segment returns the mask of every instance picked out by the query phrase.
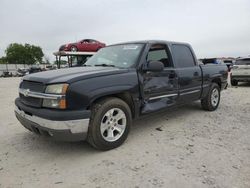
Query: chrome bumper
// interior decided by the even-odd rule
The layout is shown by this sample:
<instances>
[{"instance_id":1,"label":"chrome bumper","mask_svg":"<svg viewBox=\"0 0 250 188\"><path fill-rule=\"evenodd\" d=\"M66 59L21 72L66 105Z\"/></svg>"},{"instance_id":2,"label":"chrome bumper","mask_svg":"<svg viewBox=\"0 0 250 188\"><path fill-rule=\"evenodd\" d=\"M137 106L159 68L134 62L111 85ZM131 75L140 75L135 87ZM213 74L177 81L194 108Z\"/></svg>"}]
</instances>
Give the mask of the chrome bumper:
<instances>
[{"instance_id":1,"label":"chrome bumper","mask_svg":"<svg viewBox=\"0 0 250 188\"><path fill-rule=\"evenodd\" d=\"M68 120L66 121L55 121L42 118L38 117L39 116L30 115L21 110L19 110L16 106L15 109L15 113L22 117L24 119L34 123L38 125L43 128L58 131L62 130L65 131L69 130L72 134L85 133L87 134L88 130L89 123L89 119Z\"/></svg>"}]
</instances>

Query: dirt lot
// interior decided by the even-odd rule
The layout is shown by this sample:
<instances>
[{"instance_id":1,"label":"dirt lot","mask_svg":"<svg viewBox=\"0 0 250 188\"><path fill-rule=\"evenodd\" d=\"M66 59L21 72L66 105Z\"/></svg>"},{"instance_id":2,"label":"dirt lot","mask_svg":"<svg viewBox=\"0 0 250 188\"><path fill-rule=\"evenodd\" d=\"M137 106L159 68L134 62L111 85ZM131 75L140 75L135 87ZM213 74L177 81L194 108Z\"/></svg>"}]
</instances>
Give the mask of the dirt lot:
<instances>
[{"instance_id":1,"label":"dirt lot","mask_svg":"<svg viewBox=\"0 0 250 188\"><path fill-rule=\"evenodd\" d=\"M250 188L250 85L245 84L235 88L230 88L222 93L221 105L216 112L206 112L201 110L199 102L150 116L135 122L127 141L120 147L111 151L101 152L94 149L84 142L73 143L55 142L47 140L32 134L22 127L16 119L13 112L14 103L20 78L0 79L0 101L1 107L0 120L0 187L81 187L178 187L182 188L209 187L239 187Z\"/></svg>"}]
</instances>

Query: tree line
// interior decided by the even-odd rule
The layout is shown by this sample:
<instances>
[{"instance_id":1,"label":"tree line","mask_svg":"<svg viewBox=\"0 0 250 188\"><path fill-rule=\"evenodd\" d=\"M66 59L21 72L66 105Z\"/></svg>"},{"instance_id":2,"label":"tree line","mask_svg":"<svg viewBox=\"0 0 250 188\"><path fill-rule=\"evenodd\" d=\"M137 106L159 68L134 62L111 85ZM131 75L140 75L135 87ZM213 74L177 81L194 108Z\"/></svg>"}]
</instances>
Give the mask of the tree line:
<instances>
[{"instance_id":1,"label":"tree line","mask_svg":"<svg viewBox=\"0 0 250 188\"><path fill-rule=\"evenodd\" d=\"M42 63L42 60L44 56L44 54L41 47L29 44L26 44L13 43L9 44L5 51L5 53L6 55L0 58L0 63L6 64L4 63L13 64L27 64L29 65L38 63Z\"/></svg>"}]
</instances>

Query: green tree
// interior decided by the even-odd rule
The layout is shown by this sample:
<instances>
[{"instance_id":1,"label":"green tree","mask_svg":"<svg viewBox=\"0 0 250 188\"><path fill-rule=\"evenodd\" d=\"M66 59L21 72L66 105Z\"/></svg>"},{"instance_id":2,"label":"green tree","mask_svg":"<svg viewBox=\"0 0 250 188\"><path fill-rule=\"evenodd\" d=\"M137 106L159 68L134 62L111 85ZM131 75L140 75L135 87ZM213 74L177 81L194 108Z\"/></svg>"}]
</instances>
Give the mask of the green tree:
<instances>
[{"instance_id":1,"label":"green tree","mask_svg":"<svg viewBox=\"0 0 250 188\"><path fill-rule=\"evenodd\" d=\"M5 64L6 62L6 58L5 57L1 57L0 60L0 64Z\"/></svg>"},{"instance_id":2,"label":"green tree","mask_svg":"<svg viewBox=\"0 0 250 188\"><path fill-rule=\"evenodd\" d=\"M42 51L41 47L33 45L27 44L24 45L16 43L13 43L9 45L5 51L6 55L6 60L11 64L33 64L37 62L41 63L44 55Z\"/></svg>"}]
</instances>

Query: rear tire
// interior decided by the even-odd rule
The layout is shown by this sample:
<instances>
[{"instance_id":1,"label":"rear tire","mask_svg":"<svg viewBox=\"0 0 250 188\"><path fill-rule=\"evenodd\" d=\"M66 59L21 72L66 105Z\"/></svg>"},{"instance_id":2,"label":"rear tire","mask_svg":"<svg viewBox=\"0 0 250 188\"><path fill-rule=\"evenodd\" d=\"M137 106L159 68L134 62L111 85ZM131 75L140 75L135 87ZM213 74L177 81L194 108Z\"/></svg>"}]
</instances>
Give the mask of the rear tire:
<instances>
[{"instance_id":1,"label":"rear tire","mask_svg":"<svg viewBox=\"0 0 250 188\"><path fill-rule=\"evenodd\" d=\"M209 111L213 111L217 109L219 105L220 101L220 88L218 84L214 83L213 82L208 93L206 97L202 99L201 100L201 105L203 109Z\"/></svg>"},{"instance_id":2,"label":"rear tire","mask_svg":"<svg viewBox=\"0 0 250 188\"><path fill-rule=\"evenodd\" d=\"M107 98L96 103L95 103L91 109L91 115L89 128L88 132L88 136L87 140L92 146L100 150L108 150L113 149L122 145L127 138L130 128L132 122L132 118L131 111L127 103L122 100L118 98Z\"/></svg>"},{"instance_id":3,"label":"rear tire","mask_svg":"<svg viewBox=\"0 0 250 188\"><path fill-rule=\"evenodd\" d=\"M231 85L233 86L237 86L238 85L238 81L236 80L231 80Z\"/></svg>"}]
</instances>

